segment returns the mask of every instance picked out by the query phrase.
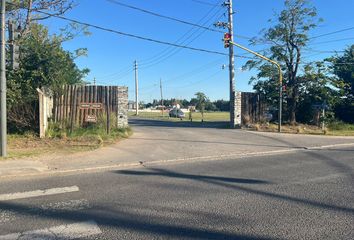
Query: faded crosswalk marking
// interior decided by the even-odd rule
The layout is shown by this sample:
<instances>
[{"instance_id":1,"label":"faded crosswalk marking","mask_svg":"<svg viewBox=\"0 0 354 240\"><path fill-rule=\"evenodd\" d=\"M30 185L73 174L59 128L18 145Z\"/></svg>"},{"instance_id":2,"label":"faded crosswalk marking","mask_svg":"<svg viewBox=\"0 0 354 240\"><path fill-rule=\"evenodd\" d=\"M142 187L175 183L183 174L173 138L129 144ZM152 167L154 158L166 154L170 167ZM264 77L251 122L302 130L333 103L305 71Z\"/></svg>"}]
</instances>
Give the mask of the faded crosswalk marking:
<instances>
[{"instance_id":1,"label":"faded crosswalk marking","mask_svg":"<svg viewBox=\"0 0 354 240\"><path fill-rule=\"evenodd\" d=\"M49 228L42 229L24 232L20 233L16 233L5 235L0 235L0 240L32 240L37 239L48 240L52 240L65 239L65 240L81 238L99 234L102 233L95 221L91 220L92 221L88 221L71 224L57 226Z\"/></svg>"},{"instance_id":2,"label":"faded crosswalk marking","mask_svg":"<svg viewBox=\"0 0 354 240\"><path fill-rule=\"evenodd\" d=\"M79 187L75 186L70 186L72 187L54 188L42 190L38 190L25 192L12 193L6 194L1 194L0 197L0 201L6 201L20 199L31 198L35 197L53 195L67 193L73 192L77 192L79 191Z\"/></svg>"}]
</instances>

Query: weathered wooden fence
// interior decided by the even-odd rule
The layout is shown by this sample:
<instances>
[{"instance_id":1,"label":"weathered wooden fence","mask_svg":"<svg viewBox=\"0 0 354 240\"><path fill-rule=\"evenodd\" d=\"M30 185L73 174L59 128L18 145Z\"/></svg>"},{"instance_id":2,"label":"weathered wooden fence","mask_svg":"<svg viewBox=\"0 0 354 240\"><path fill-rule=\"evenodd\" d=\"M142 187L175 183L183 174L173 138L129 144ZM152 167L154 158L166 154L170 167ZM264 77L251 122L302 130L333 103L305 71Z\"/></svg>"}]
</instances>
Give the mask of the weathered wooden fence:
<instances>
[{"instance_id":1,"label":"weathered wooden fence","mask_svg":"<svg viewBox=\"0 0 354 240\"><path fill-rule=\"evenodd\" d=\"M63 87L61 92L54 93L53 120L56 122L62 123L71 126L83 126L89 122L97 122L98 117L104 117L109 121L113 115L116 120L116 127L123 127L127 125L128 90L127 87L111 86L86 86L68 85Z\"/></svg>"},{"instance_id":2,"label":"weathered wooden fence","mask_svg":"<svg viewBox=\"0 0 354 240\"><path fill-rule=\"evenodd\" d=\"M242 92L241 95L241 106L242 120L242 124L255 123L260 122L264 120L264 115L266 110L266 106L265 102L260 94L247 92Z\"/></svg>"}]
</instances>

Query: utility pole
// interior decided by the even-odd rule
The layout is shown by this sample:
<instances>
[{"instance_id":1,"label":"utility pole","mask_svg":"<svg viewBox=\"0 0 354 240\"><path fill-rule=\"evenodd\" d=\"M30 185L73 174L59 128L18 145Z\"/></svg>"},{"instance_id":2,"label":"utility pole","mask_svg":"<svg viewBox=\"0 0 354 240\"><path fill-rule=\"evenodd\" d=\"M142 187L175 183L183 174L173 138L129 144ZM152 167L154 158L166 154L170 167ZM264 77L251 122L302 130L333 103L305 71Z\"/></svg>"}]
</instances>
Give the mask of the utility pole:
<instances>
[{"instance_id":1,"label":"utility pole","mask_svg":"<svg viewBox=\"0 0 354 240\"><path fill-rule=\"evenodd\" d=\"M161 101L162 113L162 117L164 117L164 106L163 103L164 105L163 100L163 94L162 85L162 81L160 77L160 87Z\"/></svg>"},{"instance_id":2,"label":"utility pole","mask_svg":"<svg viewBox=\"0 0 354 240\"><path fill-rule=\"evenodd\" d=\"M0 138L1 144L0 142L1 147L0 151L1 157L6 157L7 155L7 124L6 101L6 62L5 55L6 57L5 46L6 42L5 35L5 12L6 14L5 4L6 0L1 0L1 8L0 19L1 23L0 38L0 46L1 44L0 53L1 58L0 61L1 61L0 66L0 118L1 116L0 123Z\"/></svg>"},{"instance_id":3,"label":"utility pole","mask_svg":"<svg viewBox=\"0 0 354 240\"><path fill-rule=\"evenodd\" d=\"M229 48L229 69L230 101L230 127L234 129L237 125L241 125L241 113L236 116L235 111L235 100L236 95L235 90L235 84L234 57L234 51L233 46L228 44L229 45L225 45L225 48ZM226 33L229 41L233 42L234 37L233 34L233 13L234 15L232 0L229 0L225 2L224 1L223 6L228 8L228 22L218 22L214 24L214 26L219 27L226 29L228 29L228 33ZM237 112L240 112L239 108ZM225 39L225 34L224 37Z\"/></svg>"},{"instance_id":4,"label":"utility pole","mask_svg":"<svg viewBox=\"0 0 354 240\"><path fill-rule=\"evenodd\" d=\"M136 59L134 63L135 77L135 98L136 102L135 100L136 104L136 114L138 117L139 111L138 95L138 67Z\"/></svg>"},{"instance_id":5,"label":"utility pole","mask_svg":"<svg viewBox=\"0 0 354 240\"><path fill-rule=\"evenodd\" d=\"M229 74L230 94L230 126L231 128L235 128L236 124L235 119L235 83L234 76L235 78L234 65L234 49L232 45L230 45L229 50ZM228 6L228 28L230 36L230 41L233 42L233 7L232 0L227 0L229 1L224 4Z\"/></svg>"},{"instance_id":6,"label":"utility pole","mask_svg":"<svg viewBox=\"0 0 354 240\"><path fill-rule=\"evenodd\" d=\"M93 83L94 87L96 84L96 78L94 78Z\"/></svg>"}]
</instances>

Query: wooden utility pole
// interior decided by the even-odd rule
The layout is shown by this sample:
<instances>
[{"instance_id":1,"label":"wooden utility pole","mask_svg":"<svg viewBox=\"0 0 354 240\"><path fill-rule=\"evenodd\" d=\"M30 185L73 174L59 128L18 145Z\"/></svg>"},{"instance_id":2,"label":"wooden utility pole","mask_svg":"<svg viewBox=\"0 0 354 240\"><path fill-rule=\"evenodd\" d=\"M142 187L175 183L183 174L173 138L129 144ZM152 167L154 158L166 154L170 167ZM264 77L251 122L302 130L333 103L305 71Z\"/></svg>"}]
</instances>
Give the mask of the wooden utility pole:
<instances>
[{"instance_id":1,"label":"wooden utility pole","mask_svg":"<svg viewBox=\"0 0 354 240\"><path fill-rule=\"evenodd\" d=\"M135 98L136 102L135 100L136 104L136 113L137 117L139 113L138 93L138 67L136 59L134 63L135 77Z\"/></svg>"},{"instance_id":2,"label":"wooden utility pole","mask_svg":"<svg viewBox=\"0 0 354 240\"><path fill-rule=\"evenodd\" d=\"M161 77L160 79L160 87L161 101L162 113L162 117L164 117L164 106L163 97L162 82Z\"/></svg>"},{"instance_id":3,"label":"wooden utility pole","mask_svg":"<svg viewBox=\"0 0 354 240\"><path fill-rule=\"evenodd\" d=\"M235 117L235 81L234 76L235 78L234 65L234 50L233 45L229 45L229 80L230 90L229 88L230 94L230 126L231 128L235 128L236 124ZM233 35L233 7L232 0L227 0L229 1L224 3L228 8L228 28L230 36L230 40L232 43L234 38Z\"/></svg>"}]
</instances>

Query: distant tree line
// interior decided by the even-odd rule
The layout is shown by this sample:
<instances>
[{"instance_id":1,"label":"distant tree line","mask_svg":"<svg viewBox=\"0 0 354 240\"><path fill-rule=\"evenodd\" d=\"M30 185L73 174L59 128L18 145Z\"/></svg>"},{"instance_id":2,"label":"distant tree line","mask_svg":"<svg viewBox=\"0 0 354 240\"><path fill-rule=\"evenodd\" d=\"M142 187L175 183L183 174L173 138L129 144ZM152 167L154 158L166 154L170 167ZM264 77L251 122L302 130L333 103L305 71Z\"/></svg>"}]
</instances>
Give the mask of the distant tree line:
<instances>
[{"instance_id":1,"label":"distant tree line","mask_svg":"<svg viewBox=\"0 0 354 240\"><path fill-rule=\"evenodd\" d=\"M205 110L208 111L229 111L230 107L229 101L227 100L220 100L210 101L208 98L205 102ZM182 108L187 108L191 106L197 107L198 103L198 99L196 98L191 98L190 100L184 99L178 99L173 98L169 99L165 99L163 100L164 106L169 107L171 107L175 105L175 104L179 104ZM140 106L145 108L156 107L161 105L161 100L154 99L151 103L141 103Z\"/></svg>"}]
</instances>

